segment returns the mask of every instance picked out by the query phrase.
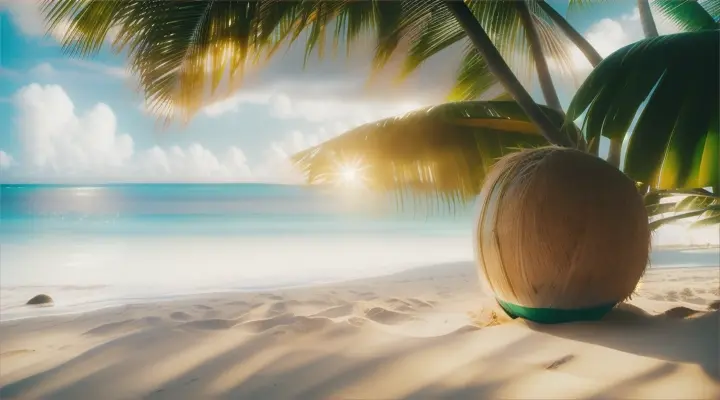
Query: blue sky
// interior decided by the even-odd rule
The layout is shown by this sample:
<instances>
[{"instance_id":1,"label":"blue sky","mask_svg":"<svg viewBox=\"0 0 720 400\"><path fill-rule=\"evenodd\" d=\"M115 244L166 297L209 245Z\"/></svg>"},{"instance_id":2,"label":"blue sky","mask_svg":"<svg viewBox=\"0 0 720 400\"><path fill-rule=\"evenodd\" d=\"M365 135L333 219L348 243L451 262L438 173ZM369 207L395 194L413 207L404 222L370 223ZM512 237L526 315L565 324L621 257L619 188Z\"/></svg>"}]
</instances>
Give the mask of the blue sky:
<instances>
[{"instance_id":1,"label":"blue sky","mask_svg":"<svg viewBox=\"0 0 720 400\"><path fill-rule=\"evenodd\" d=\"M312 61L303 71L301 43L275 59L264 69L250 74L245 85L229 99L205 108L186 126L159 127L157 118L142 108L143 98L125 69L123 55L113 55L107 48L91 60L65 57L53 35L45 35L41 17L33 1L0 0L0 181L74 182L78 181L282 181L297 179L285 160L286 155L323 140L361 123L400 113L421 105L441 102L454 78L458 58L451 52L439 54L401 86L382 84L366 87L372 48L371 41L362 42L348 59L341 50L338 57ZM568 19L604 55L641 37L641 29L635 13L635 1L623 0L570 13ZM563 103L568 104L574 86L567 80L558 83ZM578 76L584 77L589 66L578 56ZM557 1L552 3L562 14L566 14L566 5Z\"/></svg>"}]
</instances>

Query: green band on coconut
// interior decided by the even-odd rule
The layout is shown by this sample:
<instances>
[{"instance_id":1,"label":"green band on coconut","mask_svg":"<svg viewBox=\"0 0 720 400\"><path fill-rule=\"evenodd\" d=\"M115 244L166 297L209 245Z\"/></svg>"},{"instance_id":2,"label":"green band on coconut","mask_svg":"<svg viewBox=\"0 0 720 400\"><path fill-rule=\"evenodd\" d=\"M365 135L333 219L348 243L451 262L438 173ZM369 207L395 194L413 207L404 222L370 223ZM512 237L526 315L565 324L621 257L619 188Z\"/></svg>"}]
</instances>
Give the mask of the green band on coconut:
<instances>
[{"instance_id":1,"label":"green band on coconut","mask_svg":"<svg viewBox=\"0 0 720 400\"><path fill-rule=\"evenodd\" d=\"M501 308L512 318L522 318L536 323L551 324L585 321L594 321L599 320L613 308L615 307L616 303L609 304L583 309L565 309L543 308L533 308L525 307L513 304L496 299Z\"/></svg>"}]
</instances>

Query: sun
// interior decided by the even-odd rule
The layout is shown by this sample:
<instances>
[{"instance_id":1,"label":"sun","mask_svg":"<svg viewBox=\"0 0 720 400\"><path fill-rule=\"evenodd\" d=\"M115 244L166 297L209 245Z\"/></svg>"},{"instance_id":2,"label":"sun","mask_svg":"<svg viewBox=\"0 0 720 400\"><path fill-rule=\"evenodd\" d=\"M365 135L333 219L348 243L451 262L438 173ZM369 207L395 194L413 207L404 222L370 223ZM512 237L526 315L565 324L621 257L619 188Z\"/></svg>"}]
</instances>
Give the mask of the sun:
<instances>
[{"instance_id":1,"label":"sun","mask_svg":"<svg viewBox=\"0 0 720 400\"><path fill-rule=\"evenodd\" d=\"M346 165L341 167L339 174L342 181L349 184L356 183L359 181L359 177L360 173L359 168L350 165Z\"/></svg>"},{"instance_id":2,"label":"sun","mask_svg":"<svg viewBox=\"0 0 720 400\"><path fill-rule=\"evenodd\" d=\"M351 187L363 187L365 182L364 169L360 160L354 160L356 161L339 163L336 168L336 183L342 186Z\"/></svg>"}]
</instances>

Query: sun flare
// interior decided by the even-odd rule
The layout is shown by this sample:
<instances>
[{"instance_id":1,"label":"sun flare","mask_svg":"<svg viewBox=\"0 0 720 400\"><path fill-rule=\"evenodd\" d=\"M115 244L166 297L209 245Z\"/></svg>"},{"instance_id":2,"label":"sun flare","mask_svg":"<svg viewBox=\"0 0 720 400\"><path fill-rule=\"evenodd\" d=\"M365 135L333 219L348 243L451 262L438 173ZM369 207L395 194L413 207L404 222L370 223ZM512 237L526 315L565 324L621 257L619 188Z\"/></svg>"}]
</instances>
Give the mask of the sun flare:
<instances>
[{"instance_id":1,"label":"sun flare","mask_svg":"<svg viewBox=\"0 0 720 400\"><path fill-rule=\"evenodd\" d=\"M340 175L343 182L352 184L358 181L359 177L359 169L353 166L343 166L340 171Z\"/></svg>"},{"instance_id":2,"label":"sun flare","mask_svg":"<svg viewBox=\"0 0 720 400\"><path fill-rule=\"evenodd\" d=\"M345 162L338 164L336 181L340 186L355 187L363 187L366 179L364 173L364 169L361 162L358 159L353 162Z\"/></svg>"}]
</instances>

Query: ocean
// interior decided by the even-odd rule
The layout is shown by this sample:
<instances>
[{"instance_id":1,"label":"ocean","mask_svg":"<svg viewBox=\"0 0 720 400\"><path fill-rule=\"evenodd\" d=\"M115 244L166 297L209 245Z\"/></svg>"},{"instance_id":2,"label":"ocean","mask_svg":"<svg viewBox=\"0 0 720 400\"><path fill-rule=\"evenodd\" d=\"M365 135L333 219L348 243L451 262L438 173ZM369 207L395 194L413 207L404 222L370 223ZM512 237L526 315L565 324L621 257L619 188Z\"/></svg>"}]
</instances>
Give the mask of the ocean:
<instances>
[{"instance_id":1,"label":"ocean","mask_svg":"<svg viewBox=\"0 0 720 400\"><path fill-rule=\"evenodd\" d=\"M182 294L284 287L330 282L395 273L412 267L473 260L472 233L474 206L451 208L409 200L399 207L395 196L364 192L360 189L261 184L160 184L58 185L0 185L0 319L5 320L45 314L86 310L176 296ZM654 266L716 265L718 254L716 249L708 252L654 252ZM44 292L55 299L56 307L39 309L21 306L31 297Z\"/></svg>"},{"instance_id":2,"label":"ocean","mask_svg":"<svg viewBox=\"0 0 720 400\"><path fill-rule=\"evenodd\" d=\"M29 310L19 306L37 293L47 293L54 298L58 309L96 306L190 293L314 284L392 273L417 266L472 259L471 235L472 211L470 207L454 210L436 208L430 213L411 202L399 208L394 196L338 188L260 184L118 184L84 186L62 185L1 185L0 193L0 319L50 310Z\"/></svg>"}]
</instances>

